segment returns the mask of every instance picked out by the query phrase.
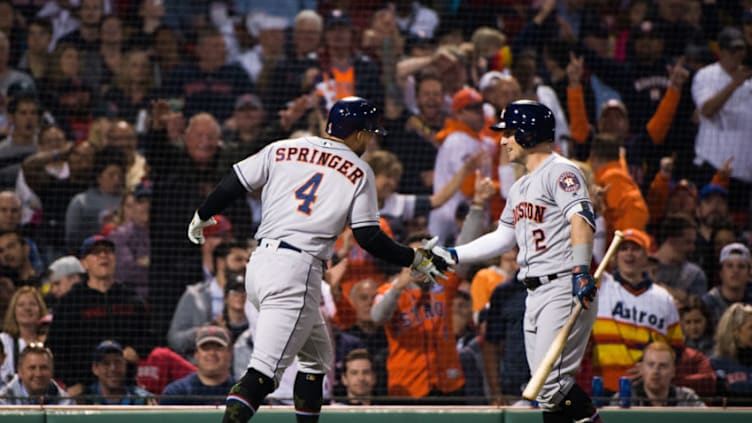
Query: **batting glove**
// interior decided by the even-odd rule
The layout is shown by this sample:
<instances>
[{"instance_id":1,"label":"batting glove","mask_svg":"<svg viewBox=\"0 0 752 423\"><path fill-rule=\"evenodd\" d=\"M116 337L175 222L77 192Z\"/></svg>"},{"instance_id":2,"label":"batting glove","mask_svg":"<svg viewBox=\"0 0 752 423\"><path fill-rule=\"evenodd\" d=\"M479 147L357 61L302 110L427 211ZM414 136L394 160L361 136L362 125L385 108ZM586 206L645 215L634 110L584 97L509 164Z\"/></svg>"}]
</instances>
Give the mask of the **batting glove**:
<instances>
[{"instance_id":1,"label":"batting glove","mask_svg":"<svg viewBox=\"0 0 752 423\"><path fill-rule=\"evenodd\" d=\"M597 289L595 282L587 267L583 266L576 266L572 272L572 276L573 292L577 297L584 309L589 309L590 302L594 301Z\"/></svg>"},{"instance_id":2,"label":"batting glove","mask_svg":"<svg viewBox=\"0 0 752 423\"><path fill-rule=\"evenodd\" d=\"M189 240L195 244L199 244L200 245L204 243L203 228L213 225L217 223L213 216L207 220L202 220L199 216L197 211L196 211L189 225L188 230L188 236Z\"/></svg>"},{"instance_id":3,"label":"batting glove","mask_svg":"<svg viewBox=\"0 0 752 423\"><path fill-rule=\"evenodd\" d=\"M446 262L449 267L456 265L458 261L458 257L456 252L456 248L448 247L434 246L431 251L434 255L442 259Z\"/></svg>"},{"instance_id":4,"label":"batting glove","mask_svg":"<svg viewBox=\"0 0 752 423\"><path fill-rule=\"evenodd\" d=\"M447 279L447 277L442 273L450 267L442 258L435 255L431 252L439 240L437 236L432 239L424 242L420 248L415 249L415 254L411 269L424 275L434 284L438 284L436 277Z\"/></svg>"}]
</instances>

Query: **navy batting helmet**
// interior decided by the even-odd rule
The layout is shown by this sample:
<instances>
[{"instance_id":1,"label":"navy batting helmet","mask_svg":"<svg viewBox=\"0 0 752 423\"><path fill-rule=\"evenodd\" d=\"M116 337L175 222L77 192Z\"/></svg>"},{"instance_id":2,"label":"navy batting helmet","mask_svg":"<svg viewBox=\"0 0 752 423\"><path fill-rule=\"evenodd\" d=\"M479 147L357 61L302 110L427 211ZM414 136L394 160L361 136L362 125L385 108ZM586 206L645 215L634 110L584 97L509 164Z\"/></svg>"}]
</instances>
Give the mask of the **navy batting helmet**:
<instances>
[{"instance_id":1,"label":"navy batting helmet","mask_svg":"<svg viewBox=\"0 0 752 423\"><path fill-rule=\"evenodd\" d=\"M520 146L526 148L532 147L543 142L553 142L555 138L555 121L552 111L546 106L538 102L527 100L520 100L511 103L505 108L501 115L499 122L491 127L492 130L503 131L513 129L516 141Z\"/></svg>"},{"instance_id":2,"label":"navy batting helmet","mask_svg":"<svg viewBox=\"0 0 752 423\"><path fill-rule=\"evenodd\" d=\"M365 99L358 97L352 96L343 98L336 102L330 110L326 127L326 133L330 135L341 139L345 139L353 133L362 130L373 132L381 135L385 135L386 131L378 126L378 112L377 108Z\"/></svg>"}]
</instances>

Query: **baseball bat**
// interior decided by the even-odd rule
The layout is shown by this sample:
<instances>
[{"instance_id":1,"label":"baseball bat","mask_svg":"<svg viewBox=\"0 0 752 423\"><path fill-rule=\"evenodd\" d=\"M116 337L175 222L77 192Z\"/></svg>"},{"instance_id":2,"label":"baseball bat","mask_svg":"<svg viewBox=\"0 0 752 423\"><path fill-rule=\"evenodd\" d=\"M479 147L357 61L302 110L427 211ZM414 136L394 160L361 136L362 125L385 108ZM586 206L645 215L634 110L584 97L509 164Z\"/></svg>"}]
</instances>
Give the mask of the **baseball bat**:
<instances>
[{"instance_id":1,"label":"baseball bat","mask_svg":"<svg viewBox=\"0 0 752 423\"><path fill-rule=\"evenodd\" d=\"M567 339L576 321L583 309L582 304L578 301L567 320L557 335L549 349L537 369L536 368L522 395L524 399L531 401L535 400L552 370L554 365L560 356L564 348ZM607 250L594 275L596 285L599 285L600 279L602 274L606 268L608 263L616 251L623 238L623 232L616 230L612 241Z\"/></svg>"}]
</instances>

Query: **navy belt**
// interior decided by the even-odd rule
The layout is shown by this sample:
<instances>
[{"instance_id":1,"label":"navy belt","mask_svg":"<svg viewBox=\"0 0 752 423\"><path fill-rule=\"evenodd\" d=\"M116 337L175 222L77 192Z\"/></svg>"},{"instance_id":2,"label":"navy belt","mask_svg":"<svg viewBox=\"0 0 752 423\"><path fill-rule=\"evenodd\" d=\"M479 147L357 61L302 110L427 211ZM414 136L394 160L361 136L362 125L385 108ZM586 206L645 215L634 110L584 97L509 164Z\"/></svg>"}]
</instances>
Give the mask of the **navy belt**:
<instances>
[{"instance_id":1,"label":"navy belt","mask_svg":"<svg viewBox=\"0 0 752 423\"><path fill-rule=\"evenodd\" d=\"M295 246L284 241L279 240L278 248L287 249L300 253L303 251L299 248ZM261 242L262 244L263 238L257 241L260 246Z\"/></svg>"},{"instance_id":2,"label":"navy belt","mask_svg":"<svg viewBox=\"0 0 752 423\"><path fill-rule=\"evenodd\" d=\"M543 284L567 275L566 271L561 273L556 273L538 277L527 277L521 280L524 285L531 291L536 289Z\"/></svg>"}]
</instances>

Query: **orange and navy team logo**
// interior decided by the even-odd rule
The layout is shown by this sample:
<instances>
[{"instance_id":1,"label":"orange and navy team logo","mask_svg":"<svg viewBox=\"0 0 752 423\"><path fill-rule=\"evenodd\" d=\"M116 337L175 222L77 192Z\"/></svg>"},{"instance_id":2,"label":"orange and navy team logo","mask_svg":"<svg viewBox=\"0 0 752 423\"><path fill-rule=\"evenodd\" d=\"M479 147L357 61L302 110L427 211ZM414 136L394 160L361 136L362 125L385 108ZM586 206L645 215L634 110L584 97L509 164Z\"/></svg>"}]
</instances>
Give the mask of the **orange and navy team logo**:
<instances>
[{"instance_id":1,"label":"orange and navy team logo","mask_svg":"<svg viewBox=\"0 0 752 423\"><path fill-rule=\"evenodd\" d=\"M570 172L564 172L559 176L558 180L558 184L560 188L566 192L573 192L578 191L581 185L578 178L574 173Z\"/></svg>"}]
</instances>

